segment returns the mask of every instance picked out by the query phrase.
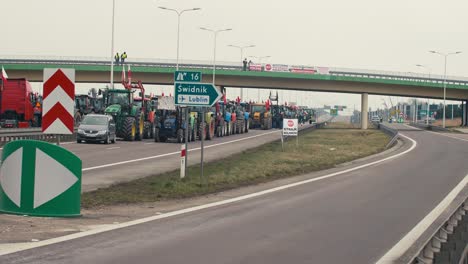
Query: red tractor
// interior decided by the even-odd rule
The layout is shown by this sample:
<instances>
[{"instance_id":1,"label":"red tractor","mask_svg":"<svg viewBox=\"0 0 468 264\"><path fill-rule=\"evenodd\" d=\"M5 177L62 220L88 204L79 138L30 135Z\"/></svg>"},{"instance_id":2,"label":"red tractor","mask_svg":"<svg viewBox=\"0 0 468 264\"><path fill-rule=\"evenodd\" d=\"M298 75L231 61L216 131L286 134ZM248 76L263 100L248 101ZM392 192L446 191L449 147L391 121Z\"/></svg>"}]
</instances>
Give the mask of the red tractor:
<instances>
[{"instance_id":1,"label":"red tractor","mask_svg":"<svg viewBox=\"0 0 468 264\"><path fill-rule=\"evenodd\" d=\"M10 128L17 127L21 128L30 127L41 127L42 105L41 107L42 102L41 97L37 94L33 93L30 83L24 78L12 79L11 77L7 82L2 85L2 89L0 92L0 121L1 127L6 127Z\"/></svg>"}]
</instances>

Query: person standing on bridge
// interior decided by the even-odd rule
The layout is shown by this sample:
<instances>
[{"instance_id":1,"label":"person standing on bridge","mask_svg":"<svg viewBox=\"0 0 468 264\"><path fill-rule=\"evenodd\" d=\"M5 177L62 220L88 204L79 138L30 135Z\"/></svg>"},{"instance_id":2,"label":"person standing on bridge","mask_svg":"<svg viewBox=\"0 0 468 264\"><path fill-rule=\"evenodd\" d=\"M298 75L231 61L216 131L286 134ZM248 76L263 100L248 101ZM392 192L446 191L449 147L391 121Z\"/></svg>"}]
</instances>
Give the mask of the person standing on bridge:
<instances>
[{"instance_id":1,"label":"person standing on bridge","mask_svg":"<svg viewBox=\"0 0 468 264\"><path fill-rule=\"evenodd\" d=\"M121 64L124 64L125 62L126 57L127 59L127 55L125 51L124 51L122 55L121 56Z\"/></svg>"},{"instance_id":2,"label":"person standing on bridge","mask_svg":"<svg viewBox=\"0 0 468 264\"><path fill-rule=\"evenodd\" d=\"M246 71L247 69L247 59L246 57L243 61L243 71Z\"/></svg>"},{"instance_id":3,"label":"person standing on bridge","mask_svg":"<svg viewBox=\"0 0 468 264\"><path fill-rule=\"evenodd\" d=\"M120 56L118 52L117 52L114 57L116 65L120 64L119 63Z\"/></svg>"}]
</instances>

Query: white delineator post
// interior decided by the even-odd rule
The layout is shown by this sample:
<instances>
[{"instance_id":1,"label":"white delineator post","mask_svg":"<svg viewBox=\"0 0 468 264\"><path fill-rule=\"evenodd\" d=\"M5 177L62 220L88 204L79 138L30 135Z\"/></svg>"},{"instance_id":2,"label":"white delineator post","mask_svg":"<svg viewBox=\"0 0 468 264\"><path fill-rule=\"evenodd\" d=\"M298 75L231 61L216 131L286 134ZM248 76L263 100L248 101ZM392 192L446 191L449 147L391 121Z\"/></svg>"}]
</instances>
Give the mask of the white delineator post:
<instances>
[{"instance_id":1,"label":"white delineator post","mask_svg":"<svg viewBox=\"0 0 468 264\"><path fill-rule=\"evenodd\" d=\"M185 167L186 158L185 160L186 154L186 149L184 144L182 144L181 147L181 157L180 161L181 165L180 170L180 178L184 178L185 176L185 171L186 165Z\"/></svg>"},{"instance_id":2,"label":"white delineator post","mask_svg":"<svg viewBox=\"0 0 468 264\"><path fill-rule=\"evenodd\" d=\"M361 129L365 129L364 130L368 128L368 119L367 121L368 115L368 94L366 93L362 93L361 98Z\"/></svg>"}]
</instances>

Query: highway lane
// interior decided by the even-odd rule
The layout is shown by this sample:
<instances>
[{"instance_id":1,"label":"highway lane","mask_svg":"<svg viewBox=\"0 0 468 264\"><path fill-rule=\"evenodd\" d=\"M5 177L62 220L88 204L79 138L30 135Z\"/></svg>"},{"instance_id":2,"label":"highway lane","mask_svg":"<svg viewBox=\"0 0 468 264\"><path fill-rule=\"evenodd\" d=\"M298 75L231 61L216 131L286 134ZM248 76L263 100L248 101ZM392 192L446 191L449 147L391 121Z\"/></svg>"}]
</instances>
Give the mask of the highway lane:
<instances>
[{"instance_id":1,"label":"highway lane","mask_svg":"<svg viewBox=\"0 0 468 264\"><path fill-rule=\"evenodd\" d=\"M245 200L146 223L12 254L0 257L1 263L187 263L321 263L374 263L426 216L468 173L468 165L466 161L468 146L466 142L421 131L406 131L402 133L414 139L418 142L415 149L403 156L348 173Z\"/></svg>"}]
</instances>

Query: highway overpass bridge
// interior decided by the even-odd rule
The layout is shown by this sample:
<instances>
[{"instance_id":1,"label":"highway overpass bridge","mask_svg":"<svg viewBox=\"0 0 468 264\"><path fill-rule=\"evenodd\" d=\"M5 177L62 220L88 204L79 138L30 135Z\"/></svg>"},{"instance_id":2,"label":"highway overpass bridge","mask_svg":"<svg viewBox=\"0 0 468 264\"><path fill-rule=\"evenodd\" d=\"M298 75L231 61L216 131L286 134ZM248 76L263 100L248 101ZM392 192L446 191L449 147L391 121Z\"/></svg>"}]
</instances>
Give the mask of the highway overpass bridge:
<instances>
[{"instance_id":1,"label":"highway overpass bridge","mask_svg":"<svg viewBox=\"0 0 468 264\"><path fill-rule=\"evenodd\" d=\"M392 72L384 72L365 70L341 69L329 68L326 74L317 74L290 72L256 71L243 71L240 64L220 62L216 67L216 85L220 87L272 89L333 92L361 94L362 101L363 116L367 116L368 102L368 94L381 95L443 99L443 77L434 75L430 78L426 75ZM41 82L43 78L43 68L76 68L76 83L110 83L110 63L107 59L87 58L0 58L0 62L7 70L10 77L24 77L31 81ZM125 62L131 66L134 79L140 80L145 84L173 85L175 66L174 61L159 61L143 59ZM462 77L449 77L446 84L447 89L446 98L452 100L461 100L464 104L464 124L467 125L468 111L467 107L468 97L468 78ZM207 62L182 62L179 67L183 70L193 70L203 72L203 82L212 82L212 66ZM119 83L121 78L122 66L114 66L114 82ZM363 120L362 128L367 128L367 120Z\"/></svg>"}]
</instances>

